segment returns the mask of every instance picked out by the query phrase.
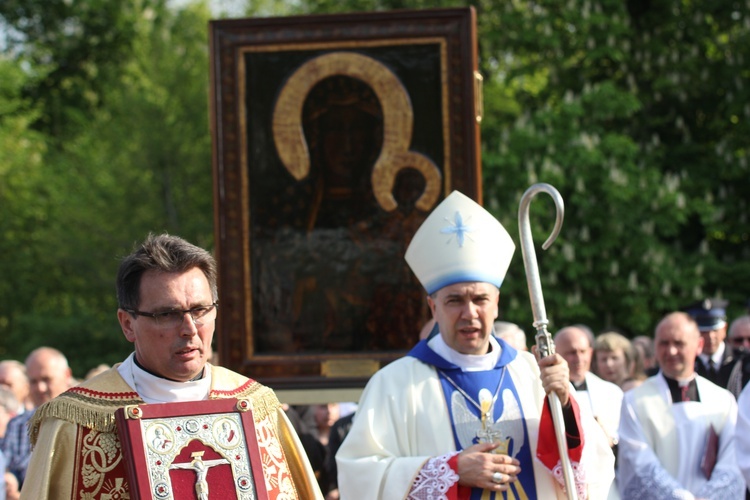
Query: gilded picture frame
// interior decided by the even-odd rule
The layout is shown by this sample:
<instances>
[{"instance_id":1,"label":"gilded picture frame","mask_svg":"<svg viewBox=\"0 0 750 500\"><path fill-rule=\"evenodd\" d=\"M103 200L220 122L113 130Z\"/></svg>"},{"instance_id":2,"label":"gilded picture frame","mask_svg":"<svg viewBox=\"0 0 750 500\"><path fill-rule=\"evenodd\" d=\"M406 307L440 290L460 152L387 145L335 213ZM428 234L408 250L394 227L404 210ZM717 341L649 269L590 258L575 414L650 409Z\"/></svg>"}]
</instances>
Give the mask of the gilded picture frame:
<instances>
[{"instance_id":1,"label":"gilded picture frame","mask_svg":"<svg viewBox=\"0 0 750 500\"><path fill-rule=\"evenodd\" d=\"M221 307L216 336L219 361L224 365L278 389L360 387L381 366L405 354L416 342L420 328L430 316L423 290L402 259L410 239L434 206L456 188L481 203L479 124L481 117L481 89L477 69L475 14L473 8L460 8L212 21L210 25L211 57L211 109L215 195L216 253L219 264Z\"/></svg>"}]
</instances>

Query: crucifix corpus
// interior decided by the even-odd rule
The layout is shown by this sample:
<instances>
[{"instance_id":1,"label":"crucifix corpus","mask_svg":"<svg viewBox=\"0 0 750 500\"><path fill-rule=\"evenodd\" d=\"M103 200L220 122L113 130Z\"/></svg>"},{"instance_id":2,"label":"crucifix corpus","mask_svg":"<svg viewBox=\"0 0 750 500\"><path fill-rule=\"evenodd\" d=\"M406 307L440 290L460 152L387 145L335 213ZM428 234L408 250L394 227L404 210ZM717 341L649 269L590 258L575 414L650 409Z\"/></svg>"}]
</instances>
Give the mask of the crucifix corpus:
<instances>
[{"instance_id":1,"label":"crucifix corpus","mask_svg":"<svg viewBox=\"0 0 750 500\"><path fill-rule=\"evenodd\" d=\"M223 464L229 464L229 461L225 459L218 459L203 461L202 458L204 451L198 451L191 454L193 460L188 463L173 463L169 469L193 469L196 473L196 478L195 489L198 500L208 500L209 488L207 478L208 471L211 467Z\"/></svg>"}]
</instances>

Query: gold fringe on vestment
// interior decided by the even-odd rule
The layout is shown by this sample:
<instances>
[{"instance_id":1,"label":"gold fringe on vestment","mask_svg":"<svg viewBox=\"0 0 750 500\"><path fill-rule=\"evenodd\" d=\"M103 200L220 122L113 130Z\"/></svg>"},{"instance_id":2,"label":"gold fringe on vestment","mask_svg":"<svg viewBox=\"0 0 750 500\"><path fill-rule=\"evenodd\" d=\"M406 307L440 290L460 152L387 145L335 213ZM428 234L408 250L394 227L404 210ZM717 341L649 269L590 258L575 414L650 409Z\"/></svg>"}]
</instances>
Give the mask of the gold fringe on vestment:
<instances>
[{"instance_id":1,"label":"gold fringe on vestment","mask_svg":"<svg viewBox=\"0 0 750 500\"><path fill-rule=\"evenodd\" d=\"M116 429L115 412L120 406L146 404L140 398L108 400L80 395L73 391L67 391L56 398L40 406L35 412L28 425L28 433L32 446L36 443L41 423L45 418L55 418L67 421L101 432L113 433Z\"/></svg>"}]
</instances>

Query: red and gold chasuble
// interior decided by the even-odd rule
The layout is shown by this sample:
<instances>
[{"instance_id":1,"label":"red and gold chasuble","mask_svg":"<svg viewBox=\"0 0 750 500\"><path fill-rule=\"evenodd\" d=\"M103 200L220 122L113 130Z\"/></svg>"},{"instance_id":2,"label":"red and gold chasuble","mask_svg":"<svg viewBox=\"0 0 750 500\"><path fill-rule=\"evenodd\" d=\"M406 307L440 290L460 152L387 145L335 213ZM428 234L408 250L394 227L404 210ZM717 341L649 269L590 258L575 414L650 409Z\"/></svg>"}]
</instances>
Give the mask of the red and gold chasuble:
<instances>
[{"instance_id":1,"label":"red and gold chasuble","mask_svg":"<svg viewBox=\"0 0 750 500\"><path fill-rule=\"evenodd\" d=\"M31 439L34 450L22 493L22 499L110 500L131 498L123 450L123 444L118 437L114 414L117 409L129 405L145 405L144 401L125 383L115 367L106 372L67 391L37 410L29 425ZM273 391L257 382L220 367L212 367L212 386L208 399L245 398L252 402L255 431L268 498L299 499L320 498L320 494L305 454ZM197 493L187 488L188 497L180 489L180 498L197 498ZM222 472L218 466L215 473L232 474L228 466ZM178 480L180 471L172 471L169 475ZM230 500L233 496L222 494L222 499Z\"/></svg>"}]
</instances>

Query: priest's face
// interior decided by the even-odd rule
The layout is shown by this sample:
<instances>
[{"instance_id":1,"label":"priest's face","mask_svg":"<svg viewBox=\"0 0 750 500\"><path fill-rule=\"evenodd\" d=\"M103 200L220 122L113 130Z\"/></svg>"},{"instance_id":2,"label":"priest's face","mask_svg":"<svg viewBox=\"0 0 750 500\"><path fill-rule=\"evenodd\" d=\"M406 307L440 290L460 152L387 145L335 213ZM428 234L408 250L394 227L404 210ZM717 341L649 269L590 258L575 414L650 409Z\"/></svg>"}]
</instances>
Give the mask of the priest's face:
<instances>
[{"instance_id":1,"label":"priest's face","mask_svg":"<svg viewBox=\"0 0 750 500\"><path fill-rule=\"evenodd\" d=\"M446 286L428 297L428 302L434 317L440 328L441 335L446 344L458 352L464 354L484 354L488 352L489 338L493 330L493 324L498 315L498 307L499 289L493 285L481 282L466 282Z\"/></svg>"},{"instance_id":2,"label":"priest's face","mask_svg":"<svg viewBox=\"0 0 750 500\"><path fill-rule=\"evenodd\" d=\"M215 326L216 308L196 320L193 315L183 312L180 322L161 321L156 318L118 310L118 318L126 338L135 344L135 355L138 362L149 371L165 378L177 381L188 381L200 375L211 354L211 344ZM145 313L158 313L174 311L185 311L197 308L211 306L214 301L207 278L197 266L183 273L168 273L152 270L146 271L141 278L139 311Z\"/></svg>"},{"instance_id":3,"label":"priest's face","mask_svg":"<svg viewBox=\"0 0 750 500\"><path fill-rule=\"evenodd\" d=\"M683 313L672 313L661 320L656 329L655 334L656 357L662 370L666 376L675 379L684 379L693 375L695 359L703 347L703 339L700 335L696 323L687 315Z\"/></svg>"}]
</instances>

